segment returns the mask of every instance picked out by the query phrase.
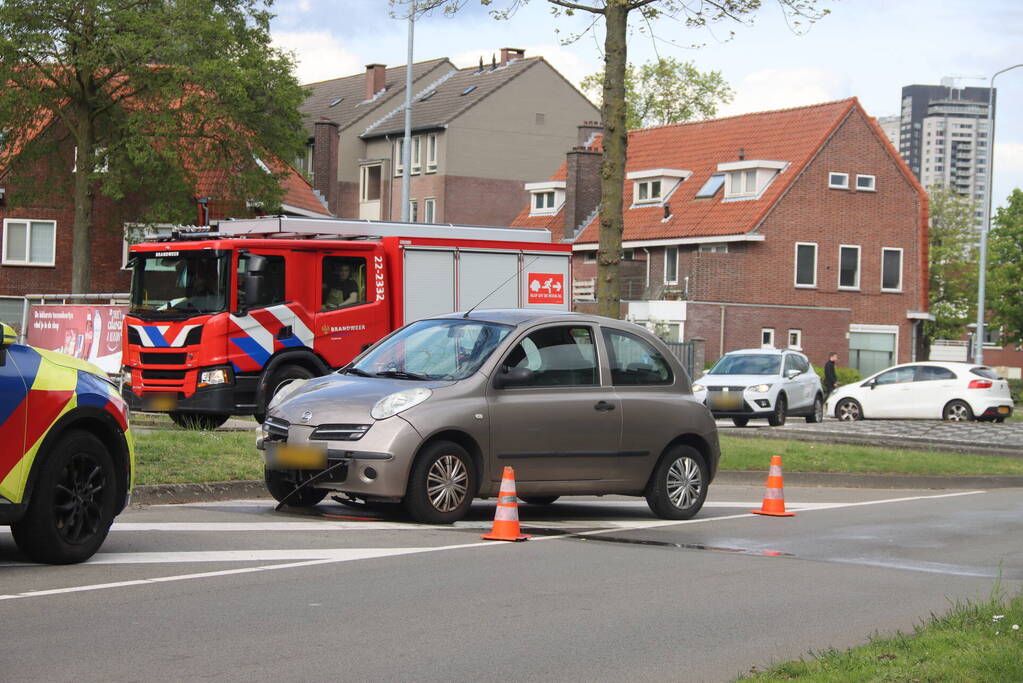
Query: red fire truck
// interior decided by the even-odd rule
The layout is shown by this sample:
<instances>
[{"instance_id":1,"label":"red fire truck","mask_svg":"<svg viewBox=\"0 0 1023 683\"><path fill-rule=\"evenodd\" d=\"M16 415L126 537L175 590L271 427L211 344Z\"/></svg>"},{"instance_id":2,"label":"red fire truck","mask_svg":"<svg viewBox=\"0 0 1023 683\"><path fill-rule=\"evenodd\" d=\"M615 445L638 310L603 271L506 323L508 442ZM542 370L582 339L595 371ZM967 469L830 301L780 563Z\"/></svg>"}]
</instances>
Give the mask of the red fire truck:
<instances>
[{"instance_id":1,"label":"red fire truck","mask_svg":"<svg viewBox=\"0 0 1023 683\"><path fill-rule=\"evenodd\" d=\"M552 243L549 231L542 230L282 217L222 221L215 232L182 232L131 247L131 307L124 326L122 393L132 408L168 413L179 425L215 429L231 415L254 414L261 420L269 399L286 380L319 376L346 364L364 348L406 323L438 314L473 308L532 308L569 310L571 245Z\"/></svg>"}]
</instances>

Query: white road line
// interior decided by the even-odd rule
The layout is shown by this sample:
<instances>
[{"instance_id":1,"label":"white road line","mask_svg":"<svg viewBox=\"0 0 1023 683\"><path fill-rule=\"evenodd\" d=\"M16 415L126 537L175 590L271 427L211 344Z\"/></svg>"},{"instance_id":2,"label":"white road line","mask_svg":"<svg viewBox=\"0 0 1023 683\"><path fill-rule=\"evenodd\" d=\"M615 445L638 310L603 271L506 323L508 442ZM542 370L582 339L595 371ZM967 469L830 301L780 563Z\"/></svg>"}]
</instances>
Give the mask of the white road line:
<instances>
[{"instance_id":1,"label":"white road line","mask_svg":"<svg viewBox=\"0 0 1023 683\"><path fill-rule=\"evenodd\" d=\"M435 547L378 549L374 548L299 550L211 551L199 551L179 553L145 553L97 554L87 564L126 564L149 563L261 561L298 559L302 561L225 570L178 575L1 595L0 600L11 600L190 580L345 562L359 560L449 550L510 545L499 540ZM713 517L706 517L682 521L666 520L627 522L601 522L606 528L609 523L621 526L551 536L533 537L535 541L554 540L570 535L600 535L628 529L638 530L678 525L698 524L749 517L750 513ZM986 491L969 491L946 494L926 495L850 503L820 504L804 509L808 511L954 497L979 494ZM211 523L215 526L226 526L231 530L251 525L242 523L231 524ZM316 523L319 528L340 524L341 522ZM210 526L202 523L191 525L174 524L174 526ZM6 563L0 566L26 566L21 564ZM407 525L422 530L422 525ZM276 523L305 525L313 523ZM553 523L538 522L546 527Z\"/></svg>"}]
</instances>

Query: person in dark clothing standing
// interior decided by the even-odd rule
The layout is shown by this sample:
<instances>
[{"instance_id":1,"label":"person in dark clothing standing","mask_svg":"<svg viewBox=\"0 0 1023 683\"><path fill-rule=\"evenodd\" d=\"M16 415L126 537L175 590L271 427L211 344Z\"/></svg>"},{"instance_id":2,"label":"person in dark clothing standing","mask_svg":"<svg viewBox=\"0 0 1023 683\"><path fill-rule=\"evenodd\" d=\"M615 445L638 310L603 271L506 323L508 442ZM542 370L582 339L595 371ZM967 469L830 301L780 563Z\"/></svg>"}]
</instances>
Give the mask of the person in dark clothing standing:
<instances>
[{"instance_id":1,"label":"person in dark clothing standing","mask_svg":"<svg viewBox=\"0 0 1023 683\"><path fill-rule=\"evenodd\" d=\"M830 352L828 359L824 366L824 377L823 388L826 399L837 385L837 376L835 366L838 356L836 352Z\"/></svg>"}]
</instances>

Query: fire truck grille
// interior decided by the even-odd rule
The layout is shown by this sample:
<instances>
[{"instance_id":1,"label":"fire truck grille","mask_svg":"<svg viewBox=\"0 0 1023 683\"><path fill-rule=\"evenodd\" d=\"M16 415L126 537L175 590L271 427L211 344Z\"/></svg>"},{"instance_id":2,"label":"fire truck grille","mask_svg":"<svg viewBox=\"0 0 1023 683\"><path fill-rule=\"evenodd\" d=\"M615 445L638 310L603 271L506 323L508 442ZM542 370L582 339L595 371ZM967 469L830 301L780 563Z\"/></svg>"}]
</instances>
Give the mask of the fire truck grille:
<instances>
[{"instance_id":1,"label":"fire truck grille","mask_svg":"<svg viewBox=\"0 0 1023 683\"><path fill-rule=\"evenodd\" d=\"M152 353L142 352L140 355L142 364L151 365L184 365L186 360L186 353Z\"/></svg>"},{"instance_id":2,"label":"fire truck grille","mask_svg":"<svg viewBox=\"0 0 1023 683\"><path fill-rule=\"evenodd\" d=\"M144 369L142 371L142 380L174 380L179 381L184 380L186 374L186 370L166 370Z\"/></svg>"}]
</instances>

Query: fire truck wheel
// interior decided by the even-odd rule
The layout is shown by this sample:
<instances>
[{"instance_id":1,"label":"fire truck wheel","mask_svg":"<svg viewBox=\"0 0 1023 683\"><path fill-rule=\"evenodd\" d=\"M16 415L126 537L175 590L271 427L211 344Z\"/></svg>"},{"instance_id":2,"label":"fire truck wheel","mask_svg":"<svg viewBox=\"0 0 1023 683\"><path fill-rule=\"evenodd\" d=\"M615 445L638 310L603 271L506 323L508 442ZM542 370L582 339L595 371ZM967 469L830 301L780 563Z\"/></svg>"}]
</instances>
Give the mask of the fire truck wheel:
<instances>
[{"instance_id":1,"label":"fire truck wheel","mask_svg":"<svg viewBox=\"0 0 1023 683\"><path fill-rule=\"evenodd\" d=\"M285 383L294 379L310 379L316 376L314 373L304 367L296 365L283 365L273 371L269 378L263 404L262 409L255 414L255 418L261 423L265 420L267 407L274 396Z\"/></svg>"},{"instance_id":2,"label":"fire truck wheel","mask_svg":"<svg viewBox=\"0 0 1023 683\"><path fill-rule=\"evenodd\" d=\"M16 544L29 558L37 562L63 564L82 562L92 556L104 541L113 520L116 496L116 479L112 457L103 442L89 432L74 430L65 435L44 454L38 478L25 516L12 526L11 530Z\"/></svg>"},{"instance_id":3,"label":"fire truck wheel","mask_svg":"<svg viewBox=\"0 0 1023 683\"><path fill-rule=\"evenodd\" d=\"M264 469L264 481L271 496L279 502L283 502L292 507L312 507L319 503L327 494L328 490L309 487L299 488L299 485L284 472L276 470Z\"/></svg>"},{"instance_id":4,"label":"fire truck wheel","mask_svg":"<svg viewBox=\"0 0 1023 683\"><path fill-rule=\"evenodd\" d=\"M170 417L175 424L184 429L193 430L212 430L217 428L225 423L230 415L183 412L170 412Z\"/></svg>"}]
</instances>

